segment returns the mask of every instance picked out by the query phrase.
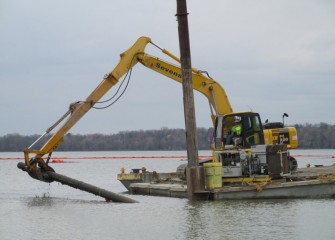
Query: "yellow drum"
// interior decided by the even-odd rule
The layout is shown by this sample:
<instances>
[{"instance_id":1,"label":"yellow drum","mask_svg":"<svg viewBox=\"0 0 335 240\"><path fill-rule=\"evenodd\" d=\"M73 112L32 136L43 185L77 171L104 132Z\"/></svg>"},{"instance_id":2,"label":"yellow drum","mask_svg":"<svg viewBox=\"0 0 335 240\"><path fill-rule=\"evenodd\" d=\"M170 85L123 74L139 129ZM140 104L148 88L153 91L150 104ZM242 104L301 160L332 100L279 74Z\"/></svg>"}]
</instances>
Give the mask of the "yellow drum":
<instances>
[{"instance_id":1,"label":"yellow drum","mask_svg":"<svg viewBox=\"0 0 335 240\"><path fill-rule=\"evenodd\" d=\"M215 162L213 163L205 163L203 164L205 172L206 183L206 187L209 189L220 188L222 187L222 163L220 162Z\"/></svg>"}]
</instances>

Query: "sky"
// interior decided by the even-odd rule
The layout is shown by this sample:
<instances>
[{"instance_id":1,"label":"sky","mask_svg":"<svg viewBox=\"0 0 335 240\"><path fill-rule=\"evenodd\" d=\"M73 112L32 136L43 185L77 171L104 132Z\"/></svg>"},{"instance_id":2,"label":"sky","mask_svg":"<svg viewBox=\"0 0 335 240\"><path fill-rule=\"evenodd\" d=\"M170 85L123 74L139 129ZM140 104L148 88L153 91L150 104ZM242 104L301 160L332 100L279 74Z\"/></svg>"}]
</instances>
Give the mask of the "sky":
<instances>
[{"instance_id":1,"label":"sky","mask_svg":"<svg viewBox=\"0 0 335 240\"><path fill-rule=\"evenodd\" d=\"M176 18L176 1L159 0L121 1L99 0L95 1L81 0L64 1L36 0L27 1L13 0L0 0L0 135L16 133L24 135L41 134L66 112L70 103L83 100L98 86L106 73L111 71L118 62L120 54L127 49L141 36L149 36L155 44L179 56L178 25ZM324 123L335 124L335 113L333 105L335 101L335 1L329 0L256 0L252 1L216 0L188 0L188 14L192 67L206 71L225 89L234 111L252 111L260 113L262 120L281 121L284 112L290 116L285 119L285 124ZM185 127L182 90L182 85L138 64L133 69L128 88L118 102L105 110L91 110L69 131L74 134L84 134L97 133L110 134L126 131ZM208 101L203 95L195 92L196 127L211 127L211 122ZM146 52L161 58L168 59L152 47L148 46ZM112 96L116 86L104 98Z\"/></svg>"}]
</instances>

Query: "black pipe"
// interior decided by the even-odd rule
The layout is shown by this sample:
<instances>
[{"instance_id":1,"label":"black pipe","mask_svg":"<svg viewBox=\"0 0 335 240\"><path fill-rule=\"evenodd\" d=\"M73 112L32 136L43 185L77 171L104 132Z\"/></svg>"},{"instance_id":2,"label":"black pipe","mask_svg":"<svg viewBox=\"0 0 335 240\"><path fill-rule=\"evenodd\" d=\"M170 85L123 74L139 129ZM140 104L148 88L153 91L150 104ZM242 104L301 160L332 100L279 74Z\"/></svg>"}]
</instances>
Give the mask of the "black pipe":
<instances>
[{"instance_id":1,"label":"black pipe","mask_svg":"<svg viewBox=\"0 0 335 240\"><path fill-rule=\"evenodd\" d=\"M127 203L136 203L137 201L129 198L122 195L118 194L112 192L92 185L60 174L50 171L45 171L41 173L46 182L56 181L74 188L91 193L98 196L105 198L107 202L108 201ZM17 166L20 169L29 173L29 171L26 166L23 162L19 162Z\"/></svg>"}]
</instances>

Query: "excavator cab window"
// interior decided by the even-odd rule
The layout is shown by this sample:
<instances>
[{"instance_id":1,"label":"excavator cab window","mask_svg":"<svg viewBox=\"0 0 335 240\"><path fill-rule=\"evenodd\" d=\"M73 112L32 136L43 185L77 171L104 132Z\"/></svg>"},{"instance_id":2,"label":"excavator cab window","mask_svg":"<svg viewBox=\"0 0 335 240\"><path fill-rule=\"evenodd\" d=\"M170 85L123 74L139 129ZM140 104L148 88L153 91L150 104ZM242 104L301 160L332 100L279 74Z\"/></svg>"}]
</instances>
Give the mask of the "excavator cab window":
<instances>
[{"instance_id":1,"label":"excavator cab window","mask_svg":"<svg viewBox=\"0 0 335 240\"><path fill-rule=\"evenodd\" d=\"M246 114L243 118L244 127L245 127L243 139L244 139L244 145L245 147L249 147L253 145L264 144L264 137L263 130L261 122L260 117L257 113L249 113L251 114Z\"/></svg>"},{"instance_id":2,"label":"excavator cab window","mask_svg":"<svg viewBox=\"0 0 335 240\"><path fill-rule=\"evenodd\" d=\"M243 130L242 117L238 115L233 115L235 116L229 116L224 119L224 139L225 145L241 145L242 143L242 134Z\"/></svg>"},{"instance_id":3,"label":"excavator cab window","mask_svg":"<svg viewBox=\"0 0 335 240\"><path fill-rule=\"evenodd\" d=\"M212 144L214 149L224 149L225 147L229 147L234 145L234 141L239 141L236 139L241 138L242 134L242 120L241 116L236 115L232 115L230 116L217 116L216 119L214 133L213 140Z\"/></svg>"},{"instance_id":4,"label":"excavator cab window","mask_svg":"<svg viewBox=\"0 0 335 240\"><path fill-rule=\"evenodd\" d=\"M213 144L215 149L220 149L240 146L246 148L252 145L264 144L264 136L261 122L260 117L257 113L243 113L239 114L235 114L223 116L219 116L216 118L215 131L214 129Z\"/></svg>"}]
</instances>

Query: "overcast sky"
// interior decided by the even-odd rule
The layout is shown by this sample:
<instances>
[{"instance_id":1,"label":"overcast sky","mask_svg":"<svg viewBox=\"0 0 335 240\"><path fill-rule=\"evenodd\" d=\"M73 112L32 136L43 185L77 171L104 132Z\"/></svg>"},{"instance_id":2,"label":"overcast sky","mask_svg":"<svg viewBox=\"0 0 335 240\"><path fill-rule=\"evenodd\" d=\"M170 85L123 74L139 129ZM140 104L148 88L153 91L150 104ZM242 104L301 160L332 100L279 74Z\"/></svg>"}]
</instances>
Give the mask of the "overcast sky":
<instances>
[{"instance_id":1,"label":"overcast sky","mask_svg":"<svg viewBox=\"0 0 335 240\"><path fill-rule=\"evenodd\" d=\"M119 60L119 54L128 49L139 36L148 36L158 45L179 55L178 31L176 19L176 0L124 0L120 1L102 0L93 1L83 0L60 1L42 0L0 0L0 136L11 133L30 134L41 134L66 112L70 103L85 99L102 80L104 74L112 70ZM224 87L235 111L253 110L260 113L263 120L281 121L283 112L289 113L286 124L325 122L335 124L335 11L335 1L317 0L256 0L252 1L218 0L188 0L188 7L192 65L198 69L205 70ZM122 98L115 105L105 110L92 110L69 131L72 133L116 133L120 131L168 128L184 128L183 99L181 85L138 64L133 70L129 86ZM208 102L201 94L195 92L196 123L198 127L210 127L211 123ZM153 47L147 47L146 52L164 59ZM112 90L105 98L112 95Z\"/></svg>"}]
</instances>

